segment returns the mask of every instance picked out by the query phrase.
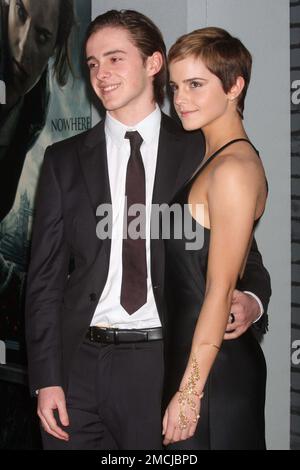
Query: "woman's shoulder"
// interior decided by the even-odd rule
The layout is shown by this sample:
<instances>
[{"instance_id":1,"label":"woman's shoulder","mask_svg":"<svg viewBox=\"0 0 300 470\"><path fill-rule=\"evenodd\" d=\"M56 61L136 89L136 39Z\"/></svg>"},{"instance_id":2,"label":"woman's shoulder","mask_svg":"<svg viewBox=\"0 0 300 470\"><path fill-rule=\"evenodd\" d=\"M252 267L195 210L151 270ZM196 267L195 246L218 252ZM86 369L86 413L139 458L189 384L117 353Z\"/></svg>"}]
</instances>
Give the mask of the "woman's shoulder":
<instances>
[{"instance_id":1,"label":"woman's shoulder","mask_svg":"<svg viewBox=\"0 0 300 470\"><path fill-rule=\"evenodd\" d=\"M268 192L266 183L266 179L263 166L258 155L252 147L246 143L242 143L234 148L228 148L220 155L215 160L213 167L209 173L208 178L208 189L207 196L210 203L215 201L217 205L226 200L235 201L242 206L254 201L260 201L264 204Z\"/></svg>"},{"instance_id":2,"label":"woman's shoulder","mask_svg":"<svg viewBox=\"0 0 300 470\"><path fill-rule=\"evenodd\" d=\"M227 180L233 184L237 184L241 183L259 181L265 178L264 168L261 160L256 150L248 142L242 141L228 147L219 155L215 159L210 176L212 180L218 182L221 178L222 181Z\"/></svg>"}]
</instances>

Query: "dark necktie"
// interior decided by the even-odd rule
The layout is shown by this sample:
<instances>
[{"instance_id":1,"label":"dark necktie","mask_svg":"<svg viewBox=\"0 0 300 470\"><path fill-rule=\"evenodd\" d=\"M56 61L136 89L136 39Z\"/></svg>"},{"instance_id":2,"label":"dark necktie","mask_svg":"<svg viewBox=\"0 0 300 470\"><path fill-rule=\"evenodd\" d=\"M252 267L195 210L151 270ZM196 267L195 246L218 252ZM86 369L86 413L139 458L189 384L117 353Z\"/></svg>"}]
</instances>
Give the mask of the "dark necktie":
<instances>
[{"instance_id":1,"label":"dark necktie","mask_svg":"<svg viewBox=\"0 0 300 470\"><path fill-rule=\"evenodd\" d=\"M123 265L121 292L121 304L126 311L131 315L147 302L147 276L146 253L146 241L144 237L139 237L135 239L129 237L128 228L132 220L137 216L128 216L128 211L133 204L141 204L145 208L146 201L145 178L145 172L140 149L143 139L137 131L131 132L126 132L125 136L130 142L131 152L127 167L125 194L127 198L127 213L124 220L125 225L127 219L127 226L124 226L123 234L122 266ZM140 232L145 233L145 225ZM145 219L142 224L146 224Z\"/></svg>"}]
</instances>

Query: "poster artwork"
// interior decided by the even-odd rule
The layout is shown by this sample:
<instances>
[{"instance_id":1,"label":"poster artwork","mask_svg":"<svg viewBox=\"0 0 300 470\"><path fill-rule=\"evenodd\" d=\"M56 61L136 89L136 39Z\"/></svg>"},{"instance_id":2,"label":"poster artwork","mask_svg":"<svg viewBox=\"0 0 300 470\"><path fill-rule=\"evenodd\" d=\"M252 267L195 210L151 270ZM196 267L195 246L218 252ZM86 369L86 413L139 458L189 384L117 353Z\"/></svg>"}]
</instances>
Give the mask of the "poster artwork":
<instances>
[{"instance_id":1,"label":"poster artwork","mask_svg":"<svg viewBox=\"0 0 300 470\"><path fill-rule=\"evenodd\" d=\"M82 45L85 32L91 18L91 0L0 0L0 258L0 338L1 346L5 345L6 362L21 365L27 364L24 343L24 295L30 248L31 233L34 216L34 200L40 170L45 150L48 145L86 130L91 127L91 109L87 97L83 78L82 57Z\"/></svg>"}]
</instances>

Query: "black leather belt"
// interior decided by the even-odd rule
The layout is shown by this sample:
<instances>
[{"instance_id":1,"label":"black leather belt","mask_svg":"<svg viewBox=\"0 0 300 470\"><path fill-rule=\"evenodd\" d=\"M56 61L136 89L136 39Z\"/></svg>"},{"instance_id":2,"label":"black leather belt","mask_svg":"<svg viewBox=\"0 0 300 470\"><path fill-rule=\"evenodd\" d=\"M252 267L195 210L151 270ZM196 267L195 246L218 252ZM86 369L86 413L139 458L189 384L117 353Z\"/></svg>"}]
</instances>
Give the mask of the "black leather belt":
<instances>
[{"instance_id":1,"label":"black leather belt","mask_svg":"<svg viewBox=\"0 0 300 470\"><path fill-rule=\"evenodd\" d=\"M89 328L86 337L92 342L112 344L142 342L162 340L163 338L162 329L161 327L145 329L129 329L107 328L102 328L94 326Z\"/></svg>"}]
</instances>

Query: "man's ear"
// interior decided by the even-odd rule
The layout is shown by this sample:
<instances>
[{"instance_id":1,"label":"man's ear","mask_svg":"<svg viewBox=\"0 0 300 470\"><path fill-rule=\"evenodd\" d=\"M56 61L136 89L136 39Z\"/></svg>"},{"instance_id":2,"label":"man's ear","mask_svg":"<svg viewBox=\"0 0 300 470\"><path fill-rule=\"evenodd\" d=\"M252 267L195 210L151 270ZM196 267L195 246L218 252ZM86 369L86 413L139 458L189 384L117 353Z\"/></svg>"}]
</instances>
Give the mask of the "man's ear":
<instances>
[{"instance_id":1,"label":"man's ear","mask_svg":"<svg viewBox=\"0 0 300 470\"><path fill-rule=\"evenodd\" d=\"M149 76L155 76L161 69L163 65L163 61L162 54L159 52L157 51L147 58L147 69Z\"/></svg>"},{"instance_id":2,"label":"man's ear","mask_svg":"<svg viewBox=\"0 0 300 470\"><path fill-rule=\"evenodd\" d=\"M243 77L239 76L237 78L235 83L227 94L228 97L230 101L236 100L244 88L245 84L245 81Z\"/></svg>"}]
</instances>

